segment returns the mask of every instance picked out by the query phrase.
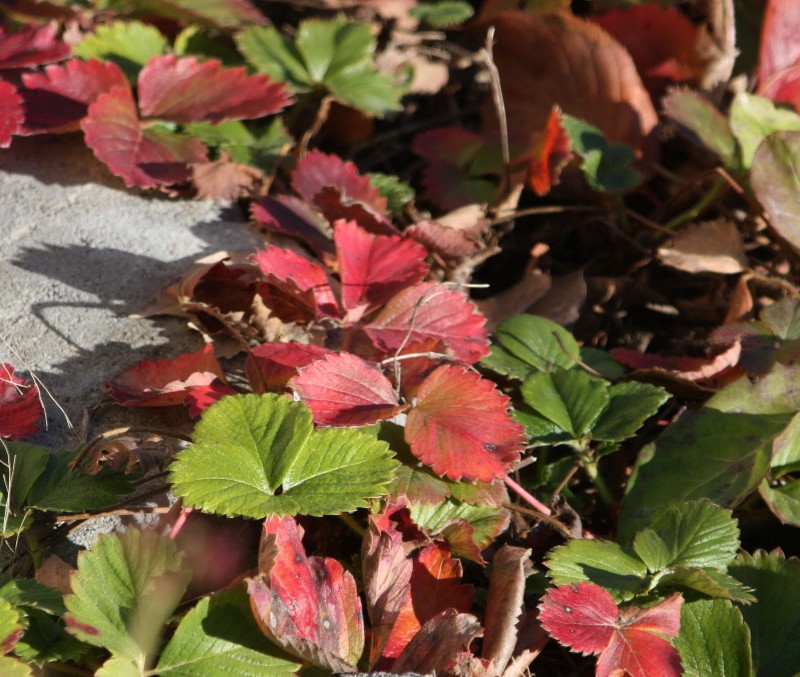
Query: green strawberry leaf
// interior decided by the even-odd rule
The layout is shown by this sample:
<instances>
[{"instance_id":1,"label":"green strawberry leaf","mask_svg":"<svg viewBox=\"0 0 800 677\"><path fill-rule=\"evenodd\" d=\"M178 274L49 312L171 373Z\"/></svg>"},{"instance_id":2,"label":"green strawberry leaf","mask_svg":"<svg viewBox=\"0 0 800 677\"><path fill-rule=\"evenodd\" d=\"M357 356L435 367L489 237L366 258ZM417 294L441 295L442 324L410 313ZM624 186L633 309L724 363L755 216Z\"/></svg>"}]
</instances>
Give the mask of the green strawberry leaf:
<instances>
[{"instance_id":1,"label":"green strawberry leaf","mask_svg":"<svg viewBox=\"0 0 800 677\"><path fill-rule=\"evenodd\" d=\"M772 487L766 479L759 485L759 493L771 511L782 523L800 527L800 480L795 479L787 483Z\"/></svg>"},{"instance_id":2,"label":"green strawberry leaf","mask_svg":"<svg viewBox=\"0 0 800 677\"><path fill-rule=\"evenodd\" d=\"M103 61L111 61L117 64L130 80L134 80L139 72L152 57L167 54L168 40L154 26L135 21L117 21L112 23L98 26L93 33L86 36L73 48L75 55L85 60L94 58Z\"/></svg>"},{"instance_id":3,"label":"green strawberry leaf","mask_svg":"<svg viewBox=\"0 0 800 677\"><path fill-rule=\"evenodd\" d=\"M130 529L121 534L100 535L92 550L78 555L78 567L71 580L72 593L63 600L68 611L64 618L69 632L83 642L108 649L115 657L133 662L142 670L147 663L148 655L155 649L163 624L175 608L186 588L190 574L182 564L182 558L173 541L154 532Z\"/></svg>"},{"instance_id":4,"label":"green strawberry leaf","mask_svg":"<svg viewBox=\"0 0 800 677\"><path fill-rule=\"evenodd\" d=\"M753 673L750 646L750 632L742 616L742 612L729 601L723 599L686 601L681 608L681 620L679 636L673 642L680 653L685 677L706 677L710 675L725 675L725 677L751 677Z\"/></svg>"},{"instance_id":5,"label":"green strawberry leaf","mask_svg":"<svg viewBox=\"0 0 800 677\"><path fill-rule=\"evenodd\" d=\"M638 533L632 542L634 550L652 573L670 567L692 567L718 569L724 571L739 549L739 528L730 511L721 508L706 500L685 502L669 506L655 516L650 527Z\"/></svg>"},{"instance_id":6,"label":"green strawberry leaf","mask_svg":"<svg viewBox=\"0 0 800 677\"><path fill-rule=\"evenodd\" d=\"M569 369L575 366L575 357L580 353L580 348L573 336L561 326L545 318L532 315L518 315L502 321L498 326L495 332L496 341L501 345L497 356L491 355L483 360L490 369L499 364L499 373L506 373L517 378L523 378L534 371L552 371L558 368ZM524 374L522 365L528 365ZM507 360L507 356L514 360Z\"/></svg>"},{"instance_id":7,"label":"green strawberry leaf","mask_svg":"<svg viewBox=\"0 0 800 677\"><path fill-rule=\"evenodd\" d=\"M171 639L162 652L157 667L158 674L165 677L201 677L223 674L265 677L294 674L302 665L296 660L287 655L265 636L256 622L252 612L247 594L243 586L219 592L213 596L201 599L194 608L184 616Z\"/></svg>"},{"instance_id":8,"label":"green strawberry leaf","mask_svg":"<svg viewBox=\"0 0 800 677\"><path fill-rule=\"evenodd\" d=\"M669 398L669 394L662 388L648 384L631 381L613 385L608 388L607 392L610 398L608 405L597 421L591 433L593 439L598 440L619 442L632 437L649 417L653 415Z\"/></svg>"},{"instance_id":9,"label":"green strawberry leaf","mask_svg":"<svg viewBox=\"0 0 800 677\"><path fill-rule=\"evenodd\" d=\"M741 603L750 603L756 600L749 588L728 574L712 569L676 567L658 578L657 584L653 587L661 593L666 594L676 591L682 592L686 598L687 594L698 593L705 597L721 598Z\"/></svg>"},{"instance_id":10,"label":"green strawberry leaf","mask_svg":"<svg viewBox=\"0 0 800 677\"><path fill-rule=\"evenodd\" d=\"M739 142L743 169L749 169L759 144L768 136L774 132L787 130L800 131L800 115L795 111L789 108L779 107L769 99L746 92L741 92L736 95L731 105L729 116L731 129Z\"/></svg>"},{"instance_id":11,"label":"green strawberry leaf","mask_svg":"<svg viewBox=\"0 0 800 677\"><path fill-rule=\"evenodd\" d=\"M617 601L627 600L638 594L645 592L647 585L647 566L633 554L614 542L586 539L574 539L550 552L546 562L551 580L558 586L582 582L592 582L604 588L613 595Z\"/></svg>"},{"instance_id":12,"label":"green strawberry leaf","mask_svg":"<svg viewBox=\"0 0 800 677\"><path fill-rule=\"evenodd\" d=\"M370 435L353 429L331 428L313 431L310 412L305 405L275 394L228 396L207 409L194 431L195 444L180 452L171 468L173 491L184 498L187 505L224 515L238 515L261 518L269 514L294 515L299 513L311 515L336 514L368 506L368 499L384 495L397 467L387 444Z\"/></svg>"}]
</instances>

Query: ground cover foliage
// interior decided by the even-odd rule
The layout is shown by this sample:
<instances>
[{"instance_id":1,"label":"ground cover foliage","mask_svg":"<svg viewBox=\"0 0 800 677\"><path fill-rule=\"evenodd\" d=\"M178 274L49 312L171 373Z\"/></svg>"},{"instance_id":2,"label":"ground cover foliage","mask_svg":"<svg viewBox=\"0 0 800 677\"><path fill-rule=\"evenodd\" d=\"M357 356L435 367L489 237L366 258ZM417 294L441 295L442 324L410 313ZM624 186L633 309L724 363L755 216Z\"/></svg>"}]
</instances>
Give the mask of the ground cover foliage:
<instances>
[{"instance_id":1,"label":"ground cover foliage","mask_svg":"<svg viewBox=\"0 0 800 677\"><path fill-rule=\"evenodd\" d=\"M142 312L183 316L205 339L203 349L109 374L108 397L123 407L179 407L193 430L103 431L64 450L27 444L42 416L43 387L13 364L0 365L0 434L2 454L1 674L196 675L307 675L378 670L456 675L795 675L800 669L800 547L800 403L798 258L800 223L800 7L792 0L702 0L680 3L417 0L254 2L247 0L13 0L0 7L0 148L32 134L80 134L96 157L128 188L230 202L248 213L264 242L255 252L222 252L198 262ZM145 514L145 497L165 490L175 499L153 527L104 535L69 563L49 551L64 526L107 514Z\"/></svg>"}]
</instances>

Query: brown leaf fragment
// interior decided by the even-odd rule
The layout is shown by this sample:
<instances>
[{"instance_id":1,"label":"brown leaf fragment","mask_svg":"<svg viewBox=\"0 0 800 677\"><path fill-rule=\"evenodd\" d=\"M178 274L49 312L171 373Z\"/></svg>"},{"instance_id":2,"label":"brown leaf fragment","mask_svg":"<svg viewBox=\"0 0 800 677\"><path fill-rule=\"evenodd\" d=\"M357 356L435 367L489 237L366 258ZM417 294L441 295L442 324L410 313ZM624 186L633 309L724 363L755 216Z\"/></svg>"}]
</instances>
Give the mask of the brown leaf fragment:
<instances>
[{"instance_id":1,"label":"brown leaf fragment","mask_svg":"<svg viewBox=\"0 0 800 677\"><path fill-rule=\"evenodd\" d=\"M472 641L482 635L482 629L477 619L470 614L460 613L450 607L428 621L409 643L393 665L392 672L415 672L427 674L444 672L457 654L468 650Z\"/></svg>"},{"instance_id":2,"label":"brown leaf fragment","mask_svg":"<svg viewBox=\"0 0 800 677\"><path fill-rule=\"evenodd\" d=\"M484 622L484 636L482 650L482 657L491 661L498 673L502 673L513 654L517 641L517 622L522 612L526 578L534 571L530 558L532 550L505 545L494 555Z\"/></svg>"},{"instance_id":3,"label":"brown leaf fragment","mask_svg":"<svg viewBox=\"0 0 800 677\"><path fill-rule=\"evenodd\" d=\"M421 221L408 227L403 233L425 246L429 251L437 254L446 260L451 259L457 259L474 254L479 250L481 245L478 239L471 235L468 231L446 226L437 221Z\"/></svg>"},{"instance_id":4,"label":"brown leaf fragment","mask_svg":"<svg viewBox=\"0 0 800 677\"><path fill-rule=\"evenodd\" d=\"M199 199L208 199L226 202L232 202L242 197L257 194L260 187L266 182L266 177L262 171L252 166L231 161L229 154L223 154L221 158L215 161L191 165L192 179Z\"/></svg>"},{"instance_id":5,"label":"brown leaf fragment","mask_svg":"<svg viewBox=\"0 0 800 677\"><path fill-rule=\"evenodd\" d=\"M55 589L65 595L71 593L71 588L70 581L72 573L75 569L62 559L56 555L51 555L37 568L35 576L35 580L39 583Z\"/></svg>"},{"instance_id":6,"label":"brown leaf fragment","mask_svg":"<svg viewBox=\"0 0 800 677\"><path fill-rule=\"evenodd\" d=\"M647 155L657 149L654 133L657 123L657 114L629 53L600 27L577 18L566 12L532 12L506 11L492 18L491 23L495 28L494 60L499 71L510 134L519 134L529 140L528 147L534 149L553 106L557 105L566 113L585 120L598 127L609 140L630 145ZM489 23L476 25L476 31L486 32ZM493 120L495 116L488 114L484 119Z\"/></svg>"},{"instance_id":7,"label":"brown leaf fragment","mask_svg":"<svg viewBox=\"0 0 800 677\"><path fill-rule=\"evenodd\" d=\"M671 242L658 250L658 259L665 265L690 273L703 273L734 274L743 272L747 267L747 260L741 236L735 224L725 219L694 223L675 235Z\"/></svg>"}]
</instances>

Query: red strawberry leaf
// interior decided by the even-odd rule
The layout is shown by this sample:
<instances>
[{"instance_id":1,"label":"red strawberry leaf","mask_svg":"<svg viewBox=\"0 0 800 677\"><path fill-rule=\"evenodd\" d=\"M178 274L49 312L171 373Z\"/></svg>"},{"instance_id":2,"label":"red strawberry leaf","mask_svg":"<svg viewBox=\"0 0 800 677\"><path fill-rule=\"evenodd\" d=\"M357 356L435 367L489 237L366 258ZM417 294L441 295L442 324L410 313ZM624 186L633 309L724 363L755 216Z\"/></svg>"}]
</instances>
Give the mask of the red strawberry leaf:
<instances>
[{"instance_id":1,"label":"red strawberry leaf","mask_svg":"<svg viewBox=\"0 0 800 677\"><path fill-rule=\"evenodd\" d=\"M457 357L467 363L473 363L488 354L488 334L485 328L485 319L463 293L433 282L427 282L408 287L394 296L371 322L363 328L377 349L387 353L393 353L409 342L422 342L428 339L439 340Z\"/></svg>"},{"instance_id":2,"label":"red strawberry leaf","mask_svg":"<svg viewBox=\"0 0 800 677\"><path fill-rule=\"evenodd\" d=\"M334 251L329 224L308 203L294 196L281 195L273 197L269 196L255 200L251 205L251 215L265 231L278 233L299 239L306 243L321 260L332 259Z\"/></svg>"},{"instance_id":3,"label":"red strawberry leaf","mask_svg":"<svg viewBox=\"0 0 800 677\"><path fill-rule=\"evenodd\" d=\"M333 353L329 350L312 344L286 343L276 343L272 342L262 344L253 348L247 359L245 366L245 373L253 391L259 393L278 390L282 389L291 378L297 374L298 368L306 366Z\"/></svg>"},{"instance_id":4,"label":"red strawberry leaf","mask_svg":"<svg viewBox=\"0 0 800 677\"><path fill-rule=\"evenodd\" d=\"M15 369L11 364L0 363L0 439L19 439L29 436L38 432L37 423L43 413L37 386L26 381L14 375Z\"/></svg>"},{"instance_id":5,"label":"red strawberry leaf","mask_svg":"<svg viewBox=\"0 0 800 677\"><path fill-rule=\"evenodd\" d=\"M216 378L209 383L201 385L190 385L187 390L186 397L186 402L189 407L189 413L191 417L196 418L200 416L206 409L223 397L238 394L236 390Z\"/></svg>"},{"instance_id":6,"label":"red strawberry leaf","mask_svg":"<svg viewBox=\"0 0 800 677\"><path fill-rule=\"evenodd\" d=\"M391 383L381 372L352 353L331 354L303 368L288 384L311 410L314 422L319 425L332 426L363 426L394 417L398 413L407 409L406 405L399 404Z\"/></svg>"},{"instance_id":7,"label":"red strawberry leaf","mask_svg":"<svg viewBox=\"0 0 800 677\"><path fill-rule=\"evenodd\" d=\"M523 447L524 433L522 426L512 420L508 412L510 400L496 389L493 383L461 366L444 365L436 369L417 390L416 403L408 413L404 436L413 454L432 467L435 472L456 481L460 480L489 482L506 474L519 456Z\"/></svg>"},{"instance_id":8,"label":"red strawberry leaf","mask_svg":"<svg viewBox=\"0 0 800 677\"><path fill-rule=\"evenodd\" d=\"M350 200L363 202L372 206L382 213L386 211L386 199L381 196L377 188L372 186L368 177L360 175L354 163L346 161L335 155L323 153L312 149L297 164L292 177L292 188L307 202L314 203L317 196L327 187L335 188Z\"/></svg>"},{"instance_id":9,"label":"red strawberry leaf","mask_svg":"<svg viewBox=\"0 0 800 677\"><path fill-rule=\"evenodd\" d=\"M185 403L189 390L210 386L217 378L224 383L224 375L215 355L213 346L206 344L203 348L193 353L186 353L177 357L154 361L144 360L117 375L108 385L112 396L117 402L126 406L171 406Z\"/></svg>"},{"instance_id":10,"label":"red strawberry leaf","mask_svg":"<svg viewBox=\"0 0 800 677\"><path fill-rule=\"evenodd\" d=\"M25 112L23 106L23 101L16 88L9 83L0 80L0 148L4 148L9 146L13 135L19 133L25 118Z\"/></svg>"},{"instance_id":11,"label":"red strawberry leaf","mask_svg":"<svg viewBox=\"0 0 800 677\"><path fill-rule=\"evenodd\" d=\"M190 177L189 163L207 161L207 150L203 144L194 138L157 129L144 127L139 120L132 94L126 87L118 87L100 96L89 108L88 115L81 123L86 141L98 159L107 164L112 172L123 179L128 186L151 187L182 182Z\"/></svg>"},{"instance_id":12,"label":"red strawberry leaf","mask_svg":"<svg viewBox=\"0 0 800 677\"><path fill-rule=\"evenodd\" d=\"M277 246L269 246L264 250L258 251L251 257L261 270L269 287L274 288L280 295L277 301L293 301L305 308L318 319L324 316L338 317L340 313L338 302L330 286L328 275L323 268L297 253ZM264 300L267 305L284 319L288 320L269 302L268 293Z\"/></svg>"},{"instance_id":13,"label":"red strawberry leaf","mask_svg":"<svg viewBox=\"0 0 800 677\"><path fill-rule=\"evenodd\" d=\"M26 73L21 77L25 87L21 92L25 100L26 113L23 134L58 133L79 130L79 121L86 116L89 107L100 95L118 87L129 88L128 82L122 70L113 62L101 62L94 59L87 61L73 59L63 64L47 66L43 73Z\"/></svg>"},{"instance_id":14,"label":"red strawberry leaf","mask_svg":"<svg viewBox=\"0 0 800 677\"><path fill-rule=\"evenodd\" d=\"M772 79L781 79L781 72L800 63L800 44L797 39L798 30L800 30L800 5L793 0L769 0L764 15L760 39L760 48L758 68L758 91L763 94L773 88Z\"/></svg>"},{"instance_id":15,"label":"red strawberry leaf","mask_svg":"<svg viewBox=\"0 0 800 677\"><path fill-rule=\"evenodd\" d=\"M426 545L413 556L413 563L409 589L382 652L379 667L388 665L390 660L398 657L427 622L445 610L452 609L461 612L467 612L471 608L473 593L472 586L461 582L462 568L460 560L451 556L449 546L440 542L433 542Z\"/></svg>"},{"instance_id":16,"label":"red strawberry leaf","mask_svg":"<svg viewBox=\"0 0 800 677\"><path fill-rule=\"evenodd\" d=\"M301 541L304 532L291 517L270 516L265 520L259 557L259 574L247 581L253 613L264 633L273 641L292 654L333 672L352 672L363 651L364 635L361 605L354 577L332 558L307 557Z\"/></svg>"},{"instance_id":17,"label":"red strawberry leaf","mask_svg":"<svg viewBox=\"0 0 800 677\"><path fill-rule=\"evenodd\" d=\"M554 106L549 115L541 136L531 154L528 167L528 176L530 185L536 194L542 196L548 193L554 185L558 184L561 169L568 159L571 152L571 140L562 126L560 110Z\"/></svg>"},{"instance_id":18,"label":"red strawberry leaf","mask_svg":"<svg viewBox=\"0 0 800 677\"><path fill-rule=\"evenodd\" d=\"M17 69L59 61L68 57L70 53L69 46L57 39L58 26L54 23L43 26L32 24L26 25L16 32L8 35L0 26L0 69Z\"/></svg>"},{"instance_id":19,"label":"red strawberry leaf","mask_svg":"<svg viewBox=\"0 0 800 677\"><path fill-rule=\"evenodd\" d=\"M680 629L680 611L683 600L678 593L649 608L629 606L619 610L610 593L594 583L583 583L559 586L548 591L543 597L539 609L539 620L544 629L559 642L582 654L599 654L596 674L600 677L611 677L623 671L633 677L678 677L681 673L681 662L677 651L665 637L676 637Z\"/></svg>"},{"instance_id":20,"label":"red strawberry leaf","mask_svg":"<svg viewBox=\"0 0 800 677\"><path fill-rule=\"evenodd\" d=\"M337 221L334 225L334 237L340 278L342 285L342 304L348 311L362 306L366 308L382 305L398 292L421 281L431 268L424 262L427 255L426 250L414 241L397 236L372 235L352 221Z\"/></svg>"},{"instance_id":21,"label":"red strawberry leaf","mask_svg":"<svg viewBox=\"0 0 800 677\"><path fill-rule=\"evenodd\" d=\"M213 59L201 62L192 57L178 59L171 55L152 57L139 74L138 81L139 103L142 116L162 118L181 123L204 121L218 123L227 120L256 118L276 113L283 109L291 100L284 83L273 81L265 75L248 75L244 67L224 68L220 62Z\"/></svg>"}]
</instances>

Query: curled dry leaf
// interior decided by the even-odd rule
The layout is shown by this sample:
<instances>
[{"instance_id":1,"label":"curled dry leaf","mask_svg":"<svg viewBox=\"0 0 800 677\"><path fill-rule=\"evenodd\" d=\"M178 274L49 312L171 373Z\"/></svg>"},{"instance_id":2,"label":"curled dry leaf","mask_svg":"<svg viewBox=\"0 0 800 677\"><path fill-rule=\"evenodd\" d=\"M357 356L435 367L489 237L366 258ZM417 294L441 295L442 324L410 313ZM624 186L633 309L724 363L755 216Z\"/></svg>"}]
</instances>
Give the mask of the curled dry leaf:
<instances>
[{"instance_id":1,"label":"curled dry leaf","mask_svg":"<svg viewBox=\"0 0 800 677\"><path fill-rule=\"evenodd\" d=\"M692 224L674 236L670 243L658 249L658 258L665 265L690 273L706 273L733 274L743 272L748 264L741 236L735 224L725 219L702 222Z\"/></svg>"},{"instance_id":2,"label":"curled dry leaf","mask_svg":"<svg viewBox=\"0 0 800 677\"><path fill-rule=\"evenodd\" d=\"M510 11L498 14L489 22L496 28L494 58L500 75L510 133L520 134L529 140L528 148L535 147L553 106L557 105L566 113L586 121L599 128L608 140L632 146L647 155L654 151L654 134L658 119L650 97L628 52L599 26L577 18L566 12L532 12ZM489 25L480 24L475 28L485 32ZM485 119L493 120L495 116L489 112Z\"/></svg>"},{"instance_id":3,"label":"curled dry leaf","mask_svg":"<svg viewBox=\"0 0 800 677\"><path fill-rule=\"evenodd\" d=\"M242 197L255 194L266 181L266 177L262 171L250 165L233 162L228 154L223 154L217 161L191 165L191 179L196 189L198 198L216 200L226 202L232 202Z\"/></svg>"}]
</instances>

